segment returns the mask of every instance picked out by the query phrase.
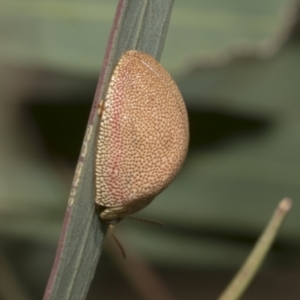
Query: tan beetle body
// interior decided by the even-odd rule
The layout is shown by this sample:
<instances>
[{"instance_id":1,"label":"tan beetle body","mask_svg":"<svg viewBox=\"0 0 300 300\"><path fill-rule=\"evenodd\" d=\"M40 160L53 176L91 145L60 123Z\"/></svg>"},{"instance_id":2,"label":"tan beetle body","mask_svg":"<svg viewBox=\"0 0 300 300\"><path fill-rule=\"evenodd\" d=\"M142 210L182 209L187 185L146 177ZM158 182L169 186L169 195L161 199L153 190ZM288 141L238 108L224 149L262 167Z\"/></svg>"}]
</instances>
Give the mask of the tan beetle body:
<instances>
[{"instance_id":1,"label":"tan beetle body","mask_svg":"<svg viewBox=\"0 0 300 300\"><path fill-rule=\"evenodd\" d=\"M97 147L95 172L96 176L96 204L103 208L100 214L101 219L114 223L145 207L162 191L169 185L176 175L184 162L188 149L189 133L187 112L181 95L174 81L164 68L153 58L147 54L132 50L123 54L112 75L105 101L100 106L99 113L101 117Z\"/></svg>"}]
</instances>

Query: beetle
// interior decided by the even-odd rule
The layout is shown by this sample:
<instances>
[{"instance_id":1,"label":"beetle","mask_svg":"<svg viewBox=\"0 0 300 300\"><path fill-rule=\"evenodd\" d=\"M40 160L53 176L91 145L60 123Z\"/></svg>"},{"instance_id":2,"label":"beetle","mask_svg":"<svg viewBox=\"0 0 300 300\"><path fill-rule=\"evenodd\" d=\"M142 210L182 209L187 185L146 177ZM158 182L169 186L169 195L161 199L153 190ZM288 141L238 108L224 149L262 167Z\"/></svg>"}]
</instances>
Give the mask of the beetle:
<instances>
[{"instance_id":1,"label":"beetle","mask_svg":"<svg viewBox=\"0 0 300 300\"><path fill-rule=\"evenodd\" d=\"M151 201L171 183L180 169L187 155L189 138L188 114L182 96L176 84L167 71L154 58L147 54L136 50L129 50L122 55L112 74L105 99L99 105L98 113L100 117L95 164L95 179L96 195L95 202L101 209L100 218L109 224L109 229L111 233L116 223L147 206ZM122 249L113 234L113 238Z\"/></svg>"}]
</instances>

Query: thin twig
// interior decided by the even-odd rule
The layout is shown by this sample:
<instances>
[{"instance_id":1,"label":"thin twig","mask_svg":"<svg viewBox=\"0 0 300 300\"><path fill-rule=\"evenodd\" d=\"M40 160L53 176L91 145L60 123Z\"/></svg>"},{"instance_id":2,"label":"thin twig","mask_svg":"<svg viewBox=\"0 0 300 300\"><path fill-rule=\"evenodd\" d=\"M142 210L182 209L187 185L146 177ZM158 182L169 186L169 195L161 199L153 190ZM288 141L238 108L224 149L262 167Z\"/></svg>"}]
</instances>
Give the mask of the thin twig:
<instances>
[{"instance_id":1,"label":"thin twig","mask_svg":"<svg viewBox=\"0 0 300 300\"><path fill-rule=\"evenodd\" d=\"M33 299L26 293L28 292L24 290L24 288L15 275L10 263L6 257L4 253L0 252L0 299L7 300L15 299L22 300L26 300Z\"/></svg>"},{"instance_id":2,"label":"thin twig","mask_svg":"<svg viewBox=\"0 0 300 300\"><path fill-rule=\"evenodd\" d=\"M120 253L114 244L107 238L105 246L108 252L112 258L123 272L126 277L135 288L140 295L141 299L150 300L173 300L175 299L164 285L158 275L144 259L138 254L136 250L129 249L127 258L125 260L120 254ZM123 240L125 239L123 233Z\"/></svg>"},{"instance_id":3,"label":"thin twig","mask_svg":"<svg viewBox=\"0 0 300 300\"><path fill-rule=\"evenodd\" d=\"M282 223L290 209L292 205L292 200L285 198L279 204L267 226L257 242L254 248L245 262L239 271L233 279L229 285L223 293L217 300L235 300L239 299L250 283L257 272L262 263L274 240Z\"/></svg>"}]
</instances>

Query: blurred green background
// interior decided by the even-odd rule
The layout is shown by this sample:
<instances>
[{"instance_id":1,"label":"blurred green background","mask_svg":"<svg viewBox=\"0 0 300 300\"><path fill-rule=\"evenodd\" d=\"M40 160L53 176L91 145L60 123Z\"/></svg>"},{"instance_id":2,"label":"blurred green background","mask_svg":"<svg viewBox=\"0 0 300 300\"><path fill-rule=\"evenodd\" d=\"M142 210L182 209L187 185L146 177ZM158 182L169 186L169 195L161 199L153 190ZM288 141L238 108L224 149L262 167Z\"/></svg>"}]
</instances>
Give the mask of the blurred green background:
<instances>
[{"instance_id":1,"label":"blurred green background","mask_svg":"<svg viewBox=\"0 0 300 300\"><path fill-rule=\"evenodd\" d=\"M243 299L299 299L300 289L297 283L300 273L299 239L300 227L298 198L300 194L300 124L299 120L300 66L299 1L263 0L176 0L174 6L171 21L161 62L173 75L181 90L189 111L191 135L190 151L185 165L173 184L139 215L167 223L164 228L127 221L119 225L116 233L127 249L133 248L153 264L167 286L180 299L215 299L249 252L280 199L289 195L294 201L294 206L265 264L264 269ZM41 299L52 265L74 170L79 153L117 3L116 0L63 1L29 0L0 0L0 280L0 299ZM139 294L126 282L106 252L99 262L108 272L97 274L88 299L96 299L101 290L105 299L140 299Z\"/></svg>"}]
</instances>

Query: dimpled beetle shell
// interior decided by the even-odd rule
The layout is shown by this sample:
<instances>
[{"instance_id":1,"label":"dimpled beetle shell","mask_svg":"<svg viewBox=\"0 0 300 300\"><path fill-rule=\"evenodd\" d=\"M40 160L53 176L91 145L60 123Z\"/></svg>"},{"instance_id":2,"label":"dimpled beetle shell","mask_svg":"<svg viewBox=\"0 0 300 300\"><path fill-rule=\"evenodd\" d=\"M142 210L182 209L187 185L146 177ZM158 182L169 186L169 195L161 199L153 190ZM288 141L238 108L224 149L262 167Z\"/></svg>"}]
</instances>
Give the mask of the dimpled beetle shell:
<instances>
[{"instance_id":1,"label":"dimpled beetle shell","mask_svg":"<svg viewBox=\"0 0 300 300\"><path fill-rule=\"evenodd\" d=\"M145 207L162 191L169 185L176 175L184 162L188 148L189 134L187 111L181 95L174 81L165 69L153 58L147 54L132 50L123 54L112 75L105 101L100 106L100 124L96 157L96 197L95 202L103 208L99 217L110 222L117 221Z\"/></svg>"}]
</instances>

